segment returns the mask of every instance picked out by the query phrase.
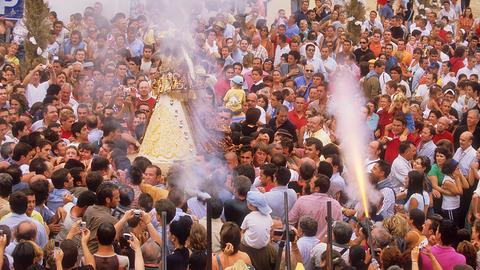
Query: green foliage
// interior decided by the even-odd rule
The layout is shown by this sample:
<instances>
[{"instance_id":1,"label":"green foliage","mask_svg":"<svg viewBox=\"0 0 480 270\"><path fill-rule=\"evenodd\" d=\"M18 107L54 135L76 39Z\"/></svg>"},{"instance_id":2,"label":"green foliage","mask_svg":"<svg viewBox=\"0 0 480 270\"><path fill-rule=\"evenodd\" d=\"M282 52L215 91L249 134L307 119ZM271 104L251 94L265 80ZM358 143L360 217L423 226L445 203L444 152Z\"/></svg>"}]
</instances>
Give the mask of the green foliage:
<instances>
[{"instance_id":1,"label":"green foliage","mask_svg":"<svg viewBox=\"0 0 480 270\"><path fill-rule=\"evenodd\" d=\"M24 16L25 20L25 25L28 31L28 34L25 40L25 60L22 66L22 74L25 75L30 70L40 63L45 63L45 59L40 55L37 54L37 48L39 47L43 50L47 48L50 29L48 21L49 9L44 0L25 0L25 12ZM33 36L35 39L37 44L32 44L29 39Z\"/></svg>"},{"instance_id":2,"label":"green foliage","mask_svg":"<svg viewBox=\"0 0 480 270\"><path fill-rule=\"evenodd\" d=\"M363 22L365 19L366 11L365 6L361 1L357 0L351 0L346 4L345 9L347 13L347 18L353 18L354 19L349 21L347 27L347 31L349 34L350 38L353 42L355 44L359 42L361 31L361 24L355 22Z\"/></svg>"}]
</instances>

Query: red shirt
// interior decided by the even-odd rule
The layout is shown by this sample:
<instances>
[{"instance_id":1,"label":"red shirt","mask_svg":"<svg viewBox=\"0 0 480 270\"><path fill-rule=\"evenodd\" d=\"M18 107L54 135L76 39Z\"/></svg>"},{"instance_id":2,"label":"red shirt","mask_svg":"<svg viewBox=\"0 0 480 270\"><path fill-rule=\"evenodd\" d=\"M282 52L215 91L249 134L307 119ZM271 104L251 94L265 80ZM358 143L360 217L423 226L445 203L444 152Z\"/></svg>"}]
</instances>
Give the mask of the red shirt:
<instances>
[{"instance_id":1,"label":"red shirt","mask_svg":"<svg viewBox=\"0 0 480 270\"><path fill-rule=\"evenodd\" d=\"M64 139L70 139L73 135L72 131L67 131L62 128L61 129L61 138Z\"/></svg>"},{"instance_id":2,"label":"red shirt","mask_svg":"<svg viewBox=\"0 0 480 270\"><path fill-rule=\"evenodd\" d=\"M385 155L384 160L390 164L392 164L396 157L398 156L399 152L400 141L399 136L394 135L390 130L388 137L393 138L393 140L387 142L386 145ZM413 143L414 143L414 140L411 134L407 135L407 140Z\"/></svg>"},{"instance_id":3,"label":"red shirt","mask_svg":"<svg viewBox=\"0 0 480 270\"><path fill-rule=\"evenodd\" d=\"M218 105L222 105L223 103L223 99L228 90L231 88L230 83L229 81L224 78L219 78L214 86L215 98L217 106Z\"/></svg>"},{"instance_id":4,"label":"red shirt","mask_svg":"<svg viewBox=\"0 0 480 270\"><path fill-rule=\"evenodd\" d=\"M449 140L452 144L454 143L453 138L453 134L446 130L442 133L437 133L433 138L434 143L437 144L437 142L443 139Z\"/></svg>"},{"instance_id":5,"label":"red shirt","mask_svg":"<svg viewBox=\"0 0 480 270\"><path fill-rule=\"evenodd\" d=\"M152 97L149 97L149 98L145 100L141 100L140 97L137 97L135 104L137 108L141 105L148 105L150 109L150 111L154 111L152 110L154 109L156 100Z\"/></svg>"},{"instance_id":6,"label":"red shirt","mask_svg":"<svg viewBox=\"0 0 480 270\"><path fill-rule=\"evenodd\" d=\"M394 114L392 113L388 113L388 110L381 110L377 112L377 113L379 117L378 128L380 129L381 135L379 136L383 136L385 126L393 122L393 118Z\"/></svg>"},{"instance_id":7,"label":"red shirt","mask_svg":"<svg viewBox=\"0 0 480 270\"><path fill-rule=\"evenodd\" d=\"M295 111L292 111L288 112L288 118L293 124L296 128L298 130L307 124L307 120L304 113L302 117L300 117Z\"/></svg>"}]
</instances>

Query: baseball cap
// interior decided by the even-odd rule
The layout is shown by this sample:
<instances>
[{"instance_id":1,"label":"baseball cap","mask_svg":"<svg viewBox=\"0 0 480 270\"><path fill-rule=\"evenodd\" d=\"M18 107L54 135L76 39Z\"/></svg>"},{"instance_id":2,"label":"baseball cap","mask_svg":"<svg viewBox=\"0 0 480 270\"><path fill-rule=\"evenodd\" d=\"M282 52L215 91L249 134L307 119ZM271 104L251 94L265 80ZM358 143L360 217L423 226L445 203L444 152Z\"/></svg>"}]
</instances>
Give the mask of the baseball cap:
<instances>
[{"instance_id":1,"label":"baseball cap","mask_svg":"<svg viewBox=\"0 0 480 270\"><path fill-rule=\"evenodd\" d=\"M444 94L450 93L455 96L455 93L453 89L446 89L444 92Z\"/></svg>"},{"instance_id":2,"label":"baseball cap","mask_svg":"<svg viewBox=\"0 0 480 270\"><path fill-rule=\"evenodd\" d=\"M259 212L260 212L264 215L269 215L272 211L272 210L268 205L266 200L264 194L258 191L249 191L247 194L247 202L257 208Z\"/></svg>"},{"instance_id":3,"label":"baseball cap","mask_svg":"<svg viewBox=\"0 0 480 270\"><path fill-rule=\"evenodd\" d=\"M434 68L438 69L440 67L438 63L439 62L433 62L429 65L429 69L434 69Z\"/></svg>"},{"instance_id":4,"label":"baseball cap","mask_svg":"<svg viewBox=\"0 0 480 270\"><path fill-rule=\"evenodd\" d=\"M243 80L244 81L242 76L238 75L237 75L232 78L232 82L236 84L241 84L239 85L243 84Z\"/></svg>"}]
</instances>

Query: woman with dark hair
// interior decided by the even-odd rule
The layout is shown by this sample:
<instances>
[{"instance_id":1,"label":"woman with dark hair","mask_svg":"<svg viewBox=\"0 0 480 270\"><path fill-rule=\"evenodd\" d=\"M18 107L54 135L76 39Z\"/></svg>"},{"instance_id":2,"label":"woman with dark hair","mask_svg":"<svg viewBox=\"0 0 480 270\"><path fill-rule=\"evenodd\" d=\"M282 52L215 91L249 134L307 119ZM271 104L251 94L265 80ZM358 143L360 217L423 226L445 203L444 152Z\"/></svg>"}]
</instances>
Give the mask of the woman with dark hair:
<instances>
[{"instance_id":1,"label":"woman with dark hair","mask_svg":"<svg viewBox=\"0 0 480 270\"><path fill-rule=\"evenodd\" d=\"M222 270L232 265L237 261L240 260L251 266L251 260L248 254L238 250L241 242L241 231L238 225L232 222L227 222L223 224L220 233L220 243L222 251L220 254L214 254L212 260L212 270Z\"/></svg>"},{"instance_id":2,"label":"woman with dark hair","mask_svg":"<svg viewBox=\"0 0 480 270\"><path fill-rule=\"evenodd\" d=\"M429 178L427 174L431 169L431 165L430 160L428 157L424 156L418 156L414 161L413 165L413 169L419 172L423 175L424 179L424 189L429 195L430 204L428 210L428 214L433 214L433 197L432 192L433 190L432 183Z\"/></svg>"},{"instance_id":3,"label":"woman with dark hair","mask_svg":"<svg viewBox=\"0 0 480 270\"><path fill-rule=\"evenodd\" d=\"M444 165L446 160L452 157L451 151L446 148L442 147L437 147L434 153L434 160L435 162L428 173L428 177L432 185L432 189L433 205L435 213L441 214L442 195L446 191L442 188L442 184L444 179L444 175L442 172L443 165Z\"/></svg>"},{"instance_id":4,"label":"woman with dark hair","mask_svg":"<svg viewBox=\"0 0 480 270\"><path fill-rule=\"evenodd\" d=\"M189 264L189 270L202 270L206 269L207 263L207 234L206 230L203 226L198 223L194 223L191 228L189 237L187 243L188 243L188 247L190 251Z\"/></svg>"},{"instance_id":5,"label":"woman with dark hair","mask_svg":"<svg viewBox=\"0 0 480 270\"><path fill-rule=\"evenodd\" d=\"M175 220L170 223L169 236L170 241L174 244L174 251L167 256L167 269L180 270L185 270L188 268L189 254L189 250L185 246L188 238L190 234L190 230L193 223L191 218L188 216L182 216L176 220Z\"/></svg>"},{"instance_id":6,"label":"woman with dark hair","mask_svg":"<svg viewBox=\"0 0 480 270\"><path fill-rule=\"evenodd\" d=\"M445 176L442 185L442 189L444 190L442 204L442 214L445 219L449 219L453 221L460 227L462 227L458 225L461 224L460 219L462 218L460 215L460 197L463 193L463 189L468 188L468 183L464 176L461 173L457 161L453 159L447 159L445 163L442 168L442 172Z\"/></svg>"},{"instance_id":7,"label":"woman with dark hair","mask_svg":"<svg viewBox=\"0 0 480 270\"><path fill-rule=\"evenodd\" d=\"M14 93L13 92L10 96L10 105L13 110L14 108L18 115L22 115L24 113L28 111L28 102L25 97L25 96L20 94Z\"/></svg>"},{"instance_id":8,"label":"woman with dark hair","mask_svg":"<svg viewBox=\"0 0 480 270\"><path fill-rule=\"evenodd\" d=\"M246 111L245 120L241 123L242 129L242 135L245 136L251 136L252 133L256 132L259 127L258 124L261 114L260 110L257 108L250 108Z\"/></svg>"},{"instance_id":9,"label":"woman with dark hair","mask_svg":"<svg viewBox=\"0 0 480 270\"><path fill-rule=\"evenodd\" d=\"M416 208L422 211L426 214L430 203L429 197L428 193L424 189L424 174L421 173L415 170L408 172L406 203L404 205L404 209L406 212L410 212L410 210Z\"/></svg>"},{"instance_id":10,"label":"woman with dark hair","mask_svg":"<svg viewBox=\"0 0 480 270\"><path fill-rule=\"evenodd\" d=\"M13 251L12 255L13 259L13 265L15 270L24 270L28 268L33 265L35 265L41 262L43 256L43 252L42 248L32 241L26 241L18 243Z\"/></svg>"},{"instance_id":11,"label":"woman with dark hair","mask_svg":"<svg viewBox=\"0 0 480 270\"><path fill-rule=\"evenodd\" d=\"M461 29L465 30L465 33L469 33L472 29L475 21L475 19L473 16L472 10L470 7L466 7L468 8L465 8L463 14L461 14L459 19L458 22L458 27L456 27L457 32L456 35L461 35L460 29L461 31Z\"/></svg>"},{"instance_id":12,"label":"woman with dark hair","mask_svg":"<svg viewBox=\"0 0 480 270\"><path fill-rule=\"evenodd\" d=\"M263 71L269 74L270 75L272 75L273 71L273 60L269 58L268 58L263 62L262 67Z\"/></svg>"},{"instance_id":13,"label":"woman with dark hair","mask_svg":"<svg viewBox=\"0 0 480 270\"><path fill-rule=\"evenodd\" d=\"M358 245L354 245L356 246L351 246L349 252L349 257L350 265L356 269L357 270L367 270L367 265L365 264L365 260L366 254L365 250L362 246Z\"/></svg>"}]
</instances>

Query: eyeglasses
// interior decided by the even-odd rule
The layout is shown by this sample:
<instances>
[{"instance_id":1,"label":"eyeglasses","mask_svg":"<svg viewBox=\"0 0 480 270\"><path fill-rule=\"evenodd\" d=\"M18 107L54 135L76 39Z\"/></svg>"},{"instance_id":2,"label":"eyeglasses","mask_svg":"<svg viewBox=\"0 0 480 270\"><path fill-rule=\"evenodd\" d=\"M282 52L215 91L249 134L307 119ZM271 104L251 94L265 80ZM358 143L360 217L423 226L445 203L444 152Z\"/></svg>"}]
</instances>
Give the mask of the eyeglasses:
<instances>
[{"instance_id":1,"label":"eyeglasses","mask_svg":"<svg viewBox=\"0 0 480 270\"><path fill-rule=\"evenodd\" d=\"M305 70L305 72L313 72L313 70Z\"/></svg>"},{"instance_id":2,"label":"eyeglasses","mask_svg":"<svg viewBox=\"0 0 480 270\"><path fill-rule=\"evenodd\" d=\"M315 49L307 49L307 51L315 51Z\"/></svg>"}]
</instances>

